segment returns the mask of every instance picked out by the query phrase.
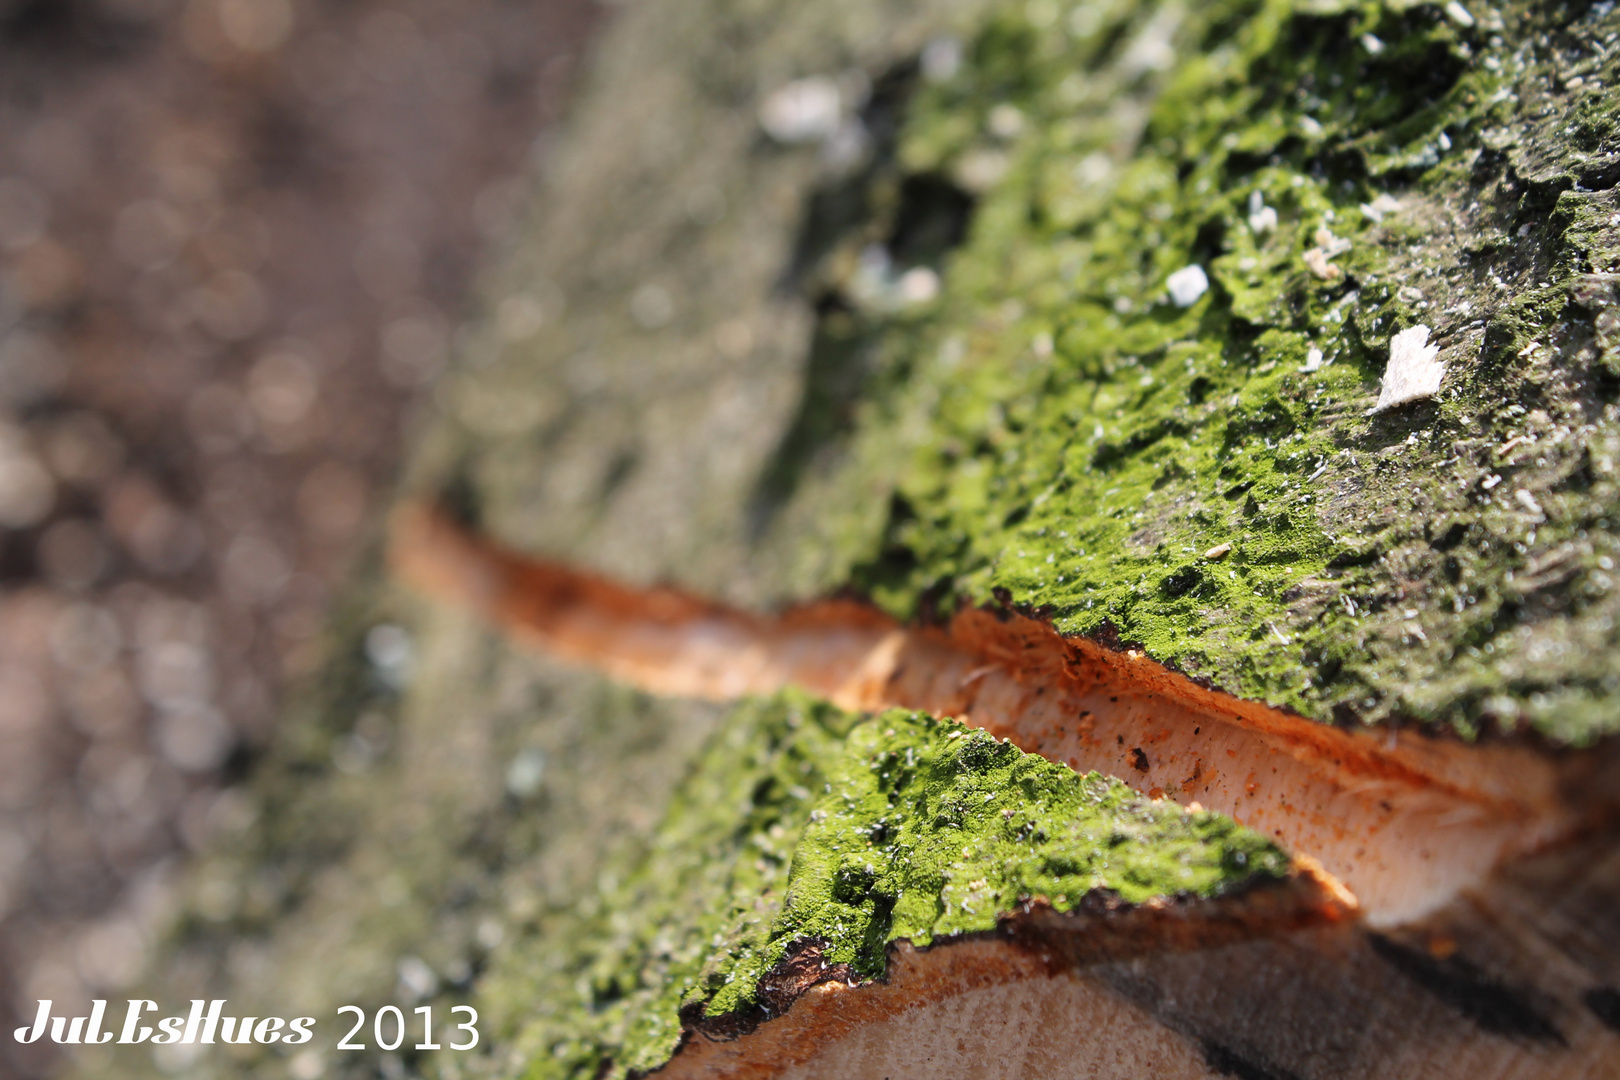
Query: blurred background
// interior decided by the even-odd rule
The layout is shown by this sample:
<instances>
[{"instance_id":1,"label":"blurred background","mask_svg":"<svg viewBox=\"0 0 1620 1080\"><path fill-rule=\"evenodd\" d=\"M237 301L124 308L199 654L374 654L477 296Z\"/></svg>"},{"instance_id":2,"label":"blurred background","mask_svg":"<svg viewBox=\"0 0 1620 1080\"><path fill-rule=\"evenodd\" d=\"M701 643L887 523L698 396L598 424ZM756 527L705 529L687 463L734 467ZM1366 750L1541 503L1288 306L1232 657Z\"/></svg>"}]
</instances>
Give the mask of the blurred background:
<instances>
[{"instance_id":1,"label":"blurred background","mask_svg":"<svg viewBox=\"0 0 1620 1080\"><path fill-rule=\"evenodd\" d=\"M384 497L415 409L452 352L478 273L514 223L578 67L579 52L601 13L590 0L0 0L0 1024L0 1076L41 1078L53 1071L49 1047L18 1045L8 1034L45 997L65 1003L116 997L137 978L178 860L248 811L230 790L272 734L279 694L312 663L312 640L366 518Z\"/></svg>"}]
</instances>

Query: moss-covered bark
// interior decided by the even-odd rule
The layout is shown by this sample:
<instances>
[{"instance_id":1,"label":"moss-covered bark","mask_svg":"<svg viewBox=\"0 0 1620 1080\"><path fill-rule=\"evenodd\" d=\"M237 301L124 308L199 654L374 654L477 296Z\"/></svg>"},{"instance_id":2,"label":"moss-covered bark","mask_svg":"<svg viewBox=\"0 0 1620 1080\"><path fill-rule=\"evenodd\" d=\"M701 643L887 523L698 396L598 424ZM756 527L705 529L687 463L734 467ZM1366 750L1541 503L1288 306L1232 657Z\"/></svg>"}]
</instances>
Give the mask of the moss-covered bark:
<instances>
[{"instance_id":1,"label":"moss-covered bark","mask_svg":"<svg viewBox=\"0 0 1620 1080\"><path fill-rule=\"evenodd\" d=\"M642 581L666 579L754 608L852 585L907 616L978 601L1042 608L1066 631L1116 636L1233 691L1338 722L1417 719L1467 735L1528 724L1556 742L1586 744L1615 729L1620 328L1610 272L1620 240L1610 6L1298 2L703 2L628 6L604 46L564 144L428 423L407 487L448 494L504 541ZM1019 898L1216 893L1281 857L1225 820L1126 800L1117 787L989 745L984 777L943 765L984 740L905 717L855 723L808 702L717 709L646 699L518 653L461 618L400 595L365 563L330 635L330 660L253 781L257 821L189 872L154 998L228 996L242 1012L321 1017L323 1037L305 1051L250 1048L162 1066L195 1075L369 1075L496 1076L653 1066L674 1046L679 1004L721 1014L760 1003L761 973L801 938L870 976L887 941L983 929ZM486 1016L478 1053L332 1054L337 1006L469 1002ZM1432 329L1448 372L1436 398L1369 416L1394 332L1421 323ZM839 133L814 145L784 146L760 131L760 102L802 77L838 88ZM908 748L940 774L881 816L883 767ZM86 1074L136 1076L155 1067L144 1049L85 1059ZM946 871L937 850L970 825L983 842ZM942 815L941 791L955 783L989 800ZM1208 287L1171 298L1170 275L1196 264ZM926 851L929 881L908 879L903 854Z\"/></svg>"},{"instance_id":2,"label":"moss-covered bark","mask_svg":"<svg viewBox=\"0 0 1620 1080\"><path fill-rule=\"evenodd\" d=\"M922 449L900 480L884 558L857 574L905 611L926 595L1045 608L1064 631L1113 634L1229 689L1326 719L1416 719L1467 734L1526 723L1559 742L1585 743L1615 728L1617 454L1619 373L1605 326L1617 237L1614 25L1606 7L1215 3L1167 8L1087 6L1051 25L1043 7L1004 13L979 37L961 74L922 95L899 149L907 169L961 175L991 155L999 172L951 269L926 339L892 347L908 367L896 408L929 415ZM1395 332L1428 326L1448 370L1437 397L1368 416ZM1176 302L1166 280L1184 267L1199 266L1209 288Z\"/></svg>"},{"instance_id":3,"label":"moss-covered bark","mask_svg":"<svg viewBox=\"0 0 1620 1080\"><path fill-rule=\"evenodd\" d=\"M1279 881L1289 866L1284 853L1223 816L1145 800L1116 780L1085 776L959 725L899 712L861 719L796 695L736 709L704 753L649 842L609 871L616 884L581 904L581 919L554 937L533 940L503 960L484 987L488 999L500 1001L537 1076L614 1076L663 1065L681 1041L683 1020L715 1028L757 1025L791 1002L771 997L771 973L811 952L828 977L857 983L884 975L888 945L902 939L918 946L997 929L999 917L1036 897L1062 913L1105 897L1134 905L1156 898L1212 898Z\"/></svg>"},{"instance_id":4,"label":"moss-covered bark","mask_svg":"<svg viewBox=\"0 0 1620 1080\"><path fill-rule=\"evenodd\" d=\"M1233 690L1325 717L1419 718L1464 732L1528 722L1560 741L1587 742L1612 724L1614 371L1596 319L1609 301L1613 135L1605 94L1606 14L1567 10L1448 12L1439 6L1206 4L1186 9L1089 6L1057 23L1042 7L999 15L953 78L924 88L898 141L901 171L987 189L932 319L876 330L896 391L889 402L868 401L855 457L876 474L892 461L895 418L921 417L923 451L901 477L883 559L857 569L857 578L905 612L945 596L986 603L999 589L1077 633L1108 631ZM1395 332L1420 323L1432 330L1449 373L1439 398L1368 417ZM1184 308L1164 288L1171 273L1198 265L1210 288Z\"/></svg>"}]
</instances>

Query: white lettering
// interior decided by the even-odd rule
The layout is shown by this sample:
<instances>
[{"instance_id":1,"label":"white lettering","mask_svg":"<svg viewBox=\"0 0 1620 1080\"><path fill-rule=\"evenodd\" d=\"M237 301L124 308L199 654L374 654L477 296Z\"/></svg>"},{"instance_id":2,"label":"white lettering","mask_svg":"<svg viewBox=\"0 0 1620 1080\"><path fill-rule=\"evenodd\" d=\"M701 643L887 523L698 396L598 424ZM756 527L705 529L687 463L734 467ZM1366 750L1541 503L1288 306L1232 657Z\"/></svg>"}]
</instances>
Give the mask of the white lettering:
<instances>
[{"instance_id":1,"label":"white lettering","mask_svg":"<svg viewBox=\"0 0 1620 1080\"><path fill-rule=\"evenodd\" d=\"M158 1026L162 1034L153 1036L152 1041L154 1045L168 1045L178 1043L182 1037L182 1032L186 1021L184 1017L178 1016L170 1016L159 1021Z\"/></svg>"},{"instance_id":2,"label":"white lettering","mask_svg":"<svg viewBox=\"0 0 1620 1080\"><path fill-rule=\"evenodd\" d=\"M50 1016L52 999L39 999L38 1004L38 1009L35 1020L31 1029L26 1026L15 1029L14 1036L17 1041L23 1043L32 1043L37 1041L43 1033Z\"/></svg>"},{"instance_id":3,"label":"white lettering","mask_svg":"<svg viewBox=\"0 0 1620 1080\"><path fill-rule=\"evenodd\" d=\"M256 1017L249 1016L239 1020L234 1017L224 1017L222 1025L222 1042L239 1045L249 1044L252 1040L252 1032Z\"/></svg>"},{"instance_id":4,"label":"white lettering","mask_svg":"<svg viewBox=\"0 0 1620 1080\"><path fill-rule=\"evenodd\" d=\"M153 1029L142 1025L137 1034L137 1025L142 1013L157 1010L158 1006L155 1001L144 999L129 999L125 1021L118 1041L120 1045L143 1043L153 1035Z\"/></svg>"},{"instance_id":5,"label":"white lettering","mask_svg":"<svg viewBox=\"0 0 1620 1080\"><path fill-rule=\"evenodd\" d=\"M283 1042L290 1045L297 1045L310 1041L313 1035L313 1028L316 1022L314 1017L301 1017L291 1021L289 1025L289 1031L283 1038Z\"/></svg>"},{"instance_id":6,"label":"white lettering","mask_svg":"<svg viewBox=\"0 0 1620 1080\"><path fill-rule=\"evenodd\" d=\"M211 1045L215 1040L215 1034L221 1019L221 1012L226 1003L225 999L213 999L209 1003L206 1015L202 1017L200 1034L188 1023L187 1032L184 1041L187 1043L198 1042ZM193 1001L192 1015L196 1019L200 1002Z\"/></svg>"},{"instance_id":7,"label":"white lettering","mask_svg":"<svg viewBox=\"0 0 1620 1080\"><path fill-rule=\"evenodd\" d=\"M85 1045L96 1045L108 1043L113 1039L113 1033L109 1031L103 1032L101 1028L104 1020L107 1003L105 999L95 999L92 1004L92 1008L88 1026L84 1034L83 1041Z\"/></svg>"}]
</instances>

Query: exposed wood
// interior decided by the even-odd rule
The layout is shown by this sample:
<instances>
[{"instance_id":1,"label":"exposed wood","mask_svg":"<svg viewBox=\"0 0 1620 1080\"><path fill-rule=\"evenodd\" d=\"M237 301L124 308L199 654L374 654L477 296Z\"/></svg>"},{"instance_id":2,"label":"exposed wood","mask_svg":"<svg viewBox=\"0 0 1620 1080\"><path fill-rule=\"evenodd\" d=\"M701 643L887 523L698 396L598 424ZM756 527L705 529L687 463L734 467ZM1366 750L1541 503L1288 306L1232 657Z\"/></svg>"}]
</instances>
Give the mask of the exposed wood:
<instances>
[{"instance_id":1,"label":"exposed wood","mask_svg":"<svg viewBox=\"0 0 1620 1080\"><path fill-rule=\"evenodd\" d=\"M520 638L655 693L723 700L798 685L851 709L911 708L960 719L1056 761L1120 777L1145 793L1220 810L1313 858L1350 889L1373 924L1394 924L1423 916L1480 881L1504 858L1535 849L1571 831L1613 799L1612 787L1578 782L1601 768L1592 758L1560 759L1527 746L1503 743L1472 747L1413 734L1379 735L1342 731L1204 687L1134 652L1061 636L1033 618L963 611L946 627L903 628L876 611L852 602L821 602L769 617L739 612L672 589L636 590L573 568L523 556L466 530L441 513L417 506L398 516L392 555L398 573L431 593L470 606Z\"/></svg>"},{"instance_id":2,"label":"exposed wood","mask_svg":"<svg viewBox=\"0 0 1620 1080\"><path fill-rule=\"evenodd\" d=\"M1257 1080L1383 1080L1387 1078L1595 1080L1620 1076L1620 992L1620 912L1610 899L1620 887L1620 836L1610 832L1519 863L1421 922L1385 935L1358 923L1286 932L1198 949L1137 947L1130 955L1098 958L1092 950L1108 933L1094 926L1069 935L1050 925L1039 935L1012 924L1000 940L974 939L924 950L896 947L886 982L853 988L828 982L807 990L784 1017L732 1041L695 1036L660 1077L795 1078L975 1077L1110 1078L1237 1076Z\"/></svg>"}]
</instances>

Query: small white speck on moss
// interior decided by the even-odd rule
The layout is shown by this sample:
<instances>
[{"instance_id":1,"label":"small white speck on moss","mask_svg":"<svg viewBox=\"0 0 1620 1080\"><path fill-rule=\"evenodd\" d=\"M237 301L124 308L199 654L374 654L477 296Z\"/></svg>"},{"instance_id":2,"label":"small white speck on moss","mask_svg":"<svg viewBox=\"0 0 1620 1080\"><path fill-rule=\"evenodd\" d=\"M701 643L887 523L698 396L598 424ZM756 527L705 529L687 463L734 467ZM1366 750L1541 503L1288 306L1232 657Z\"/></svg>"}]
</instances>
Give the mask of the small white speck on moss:
<instances>
[{"instance_id":1,"label":"small white speck on moss","mask_svg":"<svg viewBox=\"0 0 1620 1080\"><path fill-rule=\"evenodd\" d=\"M813 76L787 84L768 95L760 106L759 120L766 133L779 143L792 144L818 141L832 134L837 128L842 118L844 102L839 83L826 76Z\"/></svg>"},{"instance_id":2,"label":"small white speck on moss","mask_svg":"<svg viewBox=\"0 0 1620 1080\"><path fill-rule=\"evenodd\" d=\"M1304 252L1303 259L1308 269L1318 278L1324 280L1333 280L1342 275L1342 270L1331 262L1321 248L1311 248Z\"/></svg>"},{"instance_id":3,"label":"small white speck on moss","mask_svg":"<svg viewBox=\"0 0 1620 1080\"><path fill-rule=\"evenodd\" d=\"M1023 113L1015 106L1007 103L1000 103L992 108L987 118L987 129L994 138L1003 141L1011 141L1021 134L1025 125Z\"/></svg>"},{"instance_id":4,"label":"small white speck on moss","mask_svg":"<svg viewBox=\"0 0 1620 1080\"><path fill-rule=\"evenodd\" d=\"M897 283L900 299L908 305L928 303L939 296L941 284L937 272L927 267L915 267L902 274Z\"/></svg>"},{"instance_id":5,"label":"small white speck on moss","mask_svg":"<svg viewBox=\"0 0 1620 1080\"><path fill-rule=\"evenodd\" d=\"M1398 200L1386 193L1382 193L1370 202L1361 204L1359 208L1364 217L1376 224L1381 222L1385 216L1401 209L1401 204Z\"/></svg>"},{"instance_id":6,"label":"small white speck on moss","mask_svg":"<svg viewBox=\"0 0 1620 1080\"><path fill-rule=\"evenodd\" d=\"M1205 270L1198 264L1191 264L1171 274L1165 284L1172 300L1176 306L1183 308L1189 307L1208 291L1209 283Z\"/></svg>"},{"instance_id":7,"label":"small white speck on moss","mask_svg":"<svg viewBox=\"0 0 1620 1080\"><path fill-rule=\"evenodd\" d=\"M956 76L961 67L963 59L963 43L957 38L949 36L942 36L932 39L923 50L920 59L920 65L924 76L928 81L937 83L948 81Z\"/></svg>"},{"instance_id":8,"label":"small white speck on moss","mask_svg":"<svg viewBox=\"0 0 1620 1080\"><path fill-rule=\"evenodd\" d=\"M1396 334L1391 340L1389 361L1382 379L1380 396L1369 414L1375 414L1403 404L1432 397L1438 392L1445 372L1445 365L1437 361L1439 346L1429 344L1430 327L1420 324Z\"/></svg>"},{"instance_id":9,"label":"small white speck on moss","mask_svg":"<svg viewBox=\"0 0 1620 1080\"><path fill-rule=\"evenodd\" d=\"M543 751L532 747L520 751L509 764L505 776L505 785L508 792L516 798L527 799L537 794L541 789L544 779L546 761Z\"/></svg>"},{"instance_id":10,"label":"small white speck on moss","mask_svg":"<svg viewBox=\"0 0 1620 1080\"><path fill-rule=\"evenodd\" d=\"M1278 216L1275 209L1264 204L1263 193L1257 190L1250 193L1247 220L1252 233L1258 236L1269 232L1278 226Z\"/></svg>"}]
</instances>

